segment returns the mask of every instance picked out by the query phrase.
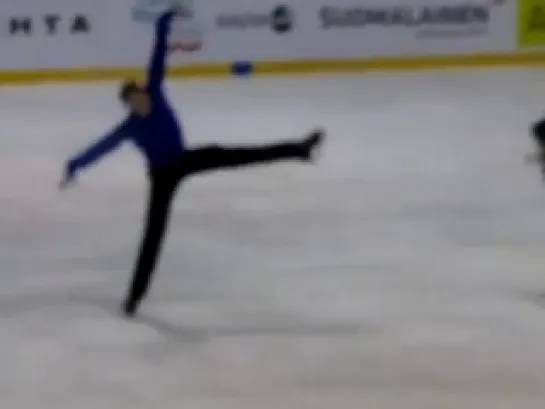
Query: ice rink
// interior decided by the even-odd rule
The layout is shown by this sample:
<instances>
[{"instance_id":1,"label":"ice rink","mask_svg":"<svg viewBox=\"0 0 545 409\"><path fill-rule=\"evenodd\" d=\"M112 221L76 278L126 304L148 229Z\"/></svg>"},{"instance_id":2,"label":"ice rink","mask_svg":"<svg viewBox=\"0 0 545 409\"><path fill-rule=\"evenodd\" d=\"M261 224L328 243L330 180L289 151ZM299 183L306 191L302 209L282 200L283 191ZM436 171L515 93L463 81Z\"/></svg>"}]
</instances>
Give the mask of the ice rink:
<instances>
[{"instance_id":1,"label":"ice rink","mask_svg":"<svg viewBox=\"0 0 545 409\"><path fill-rule=\"evenodd\" d=\"M129 145L84 173L74 189L59 193L57 186L65 159L104 133L122 117L115 83L0 89L0 261L0 408L5 409L539 409L545 408L545 191L538 170L524 164L522 156L533 148L527 133L529 123L545 113L545 70L513 70L367 75L172 83L167 87L173 104L181 111L190 145L216 141L227 144L258 143L299 136L316 125L326 126L330 136L317 165L288 164L201 176L184 184L177 197L171 227L155 285L139 319L131 323L118 316L118 305L124 296L140 234L145 192L145 175L139 154Z\"/></svg>"}]
</instances>

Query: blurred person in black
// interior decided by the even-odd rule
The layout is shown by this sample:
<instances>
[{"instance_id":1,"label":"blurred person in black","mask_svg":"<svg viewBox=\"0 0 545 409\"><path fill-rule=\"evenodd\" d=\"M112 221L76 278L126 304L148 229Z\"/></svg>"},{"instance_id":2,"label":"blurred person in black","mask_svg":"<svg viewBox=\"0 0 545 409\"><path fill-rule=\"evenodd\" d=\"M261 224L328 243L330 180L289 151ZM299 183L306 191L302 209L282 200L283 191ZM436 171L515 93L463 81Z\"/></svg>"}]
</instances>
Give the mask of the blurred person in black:
<instances>
[{"instance_id":1,"label":"blurred person in black","mask_svg":"<svg viewBox=\"0 0 545 409\"><path fill-rule=\"evenodd\" d=\"M526 159L530 163L534 163L538 164L541 168L542 176L545 182L545 118L542 118L533 124L530 129L530 133L533 139L536 144L536 151L528 155Z\"/></svg>"}]
</instances>

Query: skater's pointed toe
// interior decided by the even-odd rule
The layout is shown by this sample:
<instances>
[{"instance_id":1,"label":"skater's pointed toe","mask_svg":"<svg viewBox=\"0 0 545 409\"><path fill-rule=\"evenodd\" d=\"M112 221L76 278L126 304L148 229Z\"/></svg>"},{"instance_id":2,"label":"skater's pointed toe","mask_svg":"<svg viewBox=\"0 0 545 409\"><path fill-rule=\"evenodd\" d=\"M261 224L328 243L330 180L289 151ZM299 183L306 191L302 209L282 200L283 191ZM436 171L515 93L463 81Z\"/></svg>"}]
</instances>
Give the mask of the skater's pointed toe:
<instances>
[{"instance_id":1,"label":"skater's pointed toe","mask_svg":"<svg viewBox=\"0 0 545 409\"><path fill-rule=\"evenodd\" d=\"M318 149L322 144L325 139L326 135L326 130L322 128L318 128L311 132L306 139L302 142L303 154L303 159L311 161L315 160L315 155Z\"/></svg>"},{"instance_id":2,"label":"skater's pointed toe","mask_svg":"<svg viewBox=\"0 0 545 409\"><path fill-rule=\"evenodd\" d=\"M319 128L315 130L309 135L308 142L311 146L312 147L314 147L322 143L325 138L326 134L326 133L325 129L321 128Z\"/></svg>"}]
</instances>

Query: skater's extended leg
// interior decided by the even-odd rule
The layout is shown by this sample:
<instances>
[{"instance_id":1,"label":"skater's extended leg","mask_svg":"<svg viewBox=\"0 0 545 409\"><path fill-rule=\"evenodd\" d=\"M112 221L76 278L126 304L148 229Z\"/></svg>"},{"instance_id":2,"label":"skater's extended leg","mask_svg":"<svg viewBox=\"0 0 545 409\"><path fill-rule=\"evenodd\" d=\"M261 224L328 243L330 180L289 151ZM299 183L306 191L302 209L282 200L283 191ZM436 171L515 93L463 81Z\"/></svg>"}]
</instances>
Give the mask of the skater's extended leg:
<instances>
[{"instance_id":1,"label":"skater's extended leg","mask_svg":"<svg viewBox=\"0 0 545 409\"><path fill-rule=\"evenodd\" d=\"M194 149L186 152L180 161L180 172L184 176L196 173L218 169L227 168L234 168L244 166L269 163L286 160L311 160L314 149L322 142L323 136L323 131L315 131L303 140L259 146L248 147L224 147L216 145Z\"/></svg>"},{"instance_id":2,"label":"skater's extended leg","mask_svg":"<svg viewBox=\"0 0 545 409\"><path fill-rule=\"evenodd\" d=\"M125 312L128 316L132 316L136 311L140 302L145 296L149 288L158 257L160 253L169 217L172 198L177 184L173 180L163 181L157 181L152 179L151 183L150 192L149 204L144 233L134 271L131 286L124 307Z\"/></svg>"}]
</instances>

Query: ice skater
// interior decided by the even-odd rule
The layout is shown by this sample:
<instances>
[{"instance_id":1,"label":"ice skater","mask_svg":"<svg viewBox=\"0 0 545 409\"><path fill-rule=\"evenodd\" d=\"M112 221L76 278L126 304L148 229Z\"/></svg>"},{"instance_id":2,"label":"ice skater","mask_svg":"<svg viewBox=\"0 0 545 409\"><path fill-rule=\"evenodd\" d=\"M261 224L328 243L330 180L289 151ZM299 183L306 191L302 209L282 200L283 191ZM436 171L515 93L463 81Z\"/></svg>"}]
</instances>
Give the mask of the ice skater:
<instances>
[{"instance_id":1,"label":"ice skater","mask_svg":"<svg viewBox=\"0 0 545 409\"><path fill-rule=\"evenodd\" d=\"M186 177L207 171L274 162L283 160L312 161L315 150L323 142L324 132L320 129L310 132L306 137L296 140L261 146L229 147L213 145L190 149L185 146L184 133L178 122L174 112L163 94L162 85L165 75L165 65L167 50L167 40L174 11L169 11L161 16L156 23L156 38L148 70L147 84L143 86L131 81L124 82L120 90L120 99L129 111L128 116L107 135L67 162L61 186L65 187L75 180L77 173L116 148L125 140L131 140L141 151L147 160L149 181L149 200L144 232L133 273L132 282L122 308L127 317L131 317L135 315L141 302L148 292L167 226L172 199L180 182Z\"/></svg>"}]
</instances>

